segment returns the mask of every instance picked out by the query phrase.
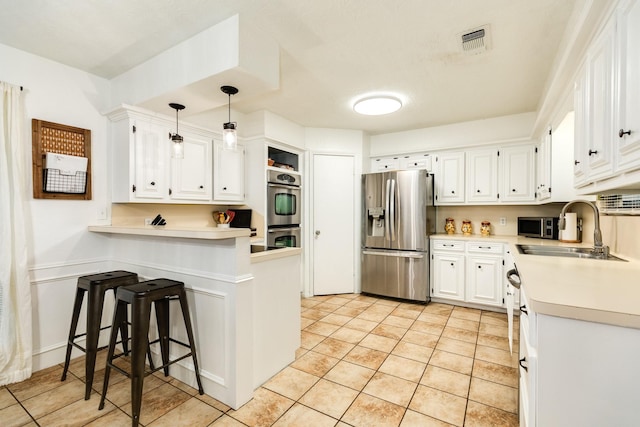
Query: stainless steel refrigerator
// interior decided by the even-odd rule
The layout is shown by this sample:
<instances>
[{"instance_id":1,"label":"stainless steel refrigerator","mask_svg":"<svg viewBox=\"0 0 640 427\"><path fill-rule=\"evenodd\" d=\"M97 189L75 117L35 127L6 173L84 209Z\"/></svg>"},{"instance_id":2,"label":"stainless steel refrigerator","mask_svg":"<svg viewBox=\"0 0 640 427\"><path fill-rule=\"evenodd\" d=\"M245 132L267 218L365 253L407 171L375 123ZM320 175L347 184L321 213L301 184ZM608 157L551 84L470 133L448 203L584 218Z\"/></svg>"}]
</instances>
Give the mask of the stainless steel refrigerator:
<instances>
[{"instance_id":1,"label":"stainless steel refrigerator","mask_svg":"<svg viewBox=\"0 0 640 427\"><path fill-rule=\"evenodd\" d=\"M433 201L433 176L422 170L401 171L363 174L363 239L361 264L362 292L379 295L426 302L430 301L429 284L429 235L435 231L435 209Z\"/></svg>"}]
</instances>

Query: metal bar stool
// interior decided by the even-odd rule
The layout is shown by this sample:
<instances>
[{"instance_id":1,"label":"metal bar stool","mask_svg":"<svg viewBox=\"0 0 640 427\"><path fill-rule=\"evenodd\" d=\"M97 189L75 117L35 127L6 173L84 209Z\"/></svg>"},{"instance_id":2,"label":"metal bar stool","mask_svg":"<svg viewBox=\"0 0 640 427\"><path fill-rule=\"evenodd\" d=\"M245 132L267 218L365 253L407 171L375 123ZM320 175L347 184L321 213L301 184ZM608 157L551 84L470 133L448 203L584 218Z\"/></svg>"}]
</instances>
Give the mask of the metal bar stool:
<instances>
[{"instance_id":1,"label":"metal bar stool","mask_svg":"<svg viewBox=\"0 0 640 427\"><path fill-rule=\"evenodd\" d=\"M96 356L98 349L99 332L112 326L101 327L101 321L106 290L113 289L115 297L117 287L138 283L138 274L126 271L119 270L78 277L78 281L69 334L63 371L61 381L65 381L69 366L73 346L85 352L85 372L86 376L85 401L90 398L91 390L94 376ZM84 297L88 291L88 298L86 320L86 333L76 335L76 331ZM123 345L127 345L128 332L126 322L120 328ZM86 335L86 343L84 348L77 344L75 340Z\"/></svg>"},{"instance_id":2,"label":"metal bar stool","mask_svg":"<svg viewBox=\"0 0 640 427\"><path fill-rule=\"evenodd\" d=\"M204 393L200 377L192 328L190 318L184 283L162 278L143 282L135 285L118 288L116 295L116 306L114 314L106 364L102 396L100 402L99 409L103 409L108 387L111 367L131 379L132 415L132 426L138 426L140 415L144 377L163 368L166 377L169 373L168 369L170 365L188 357L192 357L197 382L200 396ZM173 299L179 299L189 343L184 343L169 337L169 301ZM131 343L130 350L114 356L118 328L126 324L127 308L131 303ZM163 365L156 368L151 367L151 371L145 372L145 358L149 345L158 342L160 343ZM159 339L150 342L148 337L152 302L155 307ZM190 349L188 353L174 360L169 361L169 345L170 341ZM131 353L131 372L127 372L113 364L114 359L128 354Z\"/></svg>"}]
</instances>

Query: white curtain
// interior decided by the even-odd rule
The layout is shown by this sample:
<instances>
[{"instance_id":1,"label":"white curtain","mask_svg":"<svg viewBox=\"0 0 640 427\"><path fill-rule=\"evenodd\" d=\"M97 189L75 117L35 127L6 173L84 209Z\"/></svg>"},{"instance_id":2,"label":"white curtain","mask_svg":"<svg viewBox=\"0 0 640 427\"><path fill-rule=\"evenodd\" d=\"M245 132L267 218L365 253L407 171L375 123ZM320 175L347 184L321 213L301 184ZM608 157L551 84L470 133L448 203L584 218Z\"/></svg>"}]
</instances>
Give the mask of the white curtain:
<instances>
[{"instance_id":1,"label":"white curtain","mask_svg":"<svg viewBox=\"0 0 640 427\"><path fill-rule=\"evenodd\" d=\"M32 322L30 284L27 263L27 246L24 207L26 203L26 190L25 181L28 172L25 166L25 144L29 142L22 136L23 122L22 94L19 87L0 82L0 178L0 386L30 378L32 370Z\"/></svg>"}]
</instances>

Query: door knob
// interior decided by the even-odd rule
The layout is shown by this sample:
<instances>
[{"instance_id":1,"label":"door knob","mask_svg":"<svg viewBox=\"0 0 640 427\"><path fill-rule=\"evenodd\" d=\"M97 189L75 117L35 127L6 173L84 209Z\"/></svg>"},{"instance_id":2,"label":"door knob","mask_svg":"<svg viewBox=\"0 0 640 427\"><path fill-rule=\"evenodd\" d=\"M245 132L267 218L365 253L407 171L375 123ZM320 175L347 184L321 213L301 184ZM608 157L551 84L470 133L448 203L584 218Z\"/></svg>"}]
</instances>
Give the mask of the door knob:
<instances>
[{"instance_id":1,"label":"door knob","mask_svg":"<svg viewBox=\"0 0 640 427\"><path fill-rule=\"evenodd\" d=\"M316 236L319 236L320 235L320 231L318 230L316 230L315 233Z\"/></svg>"}]
</instances>

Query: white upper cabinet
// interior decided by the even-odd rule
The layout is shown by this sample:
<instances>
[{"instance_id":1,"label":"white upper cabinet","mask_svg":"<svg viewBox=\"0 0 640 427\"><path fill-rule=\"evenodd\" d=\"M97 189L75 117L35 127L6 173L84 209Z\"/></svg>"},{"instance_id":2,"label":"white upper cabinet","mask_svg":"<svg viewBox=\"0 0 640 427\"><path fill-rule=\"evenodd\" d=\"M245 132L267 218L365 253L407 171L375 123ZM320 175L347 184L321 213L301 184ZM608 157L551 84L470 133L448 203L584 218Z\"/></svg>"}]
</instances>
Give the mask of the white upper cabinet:
<instances>
[{"instance_id":1,"label":"white upper cabinet","mask_svg":"<svg viewBox=\"0 0 640 427\"><path fill-rule=\"evenodd\" d=\"M471 150L466 153L466 173L467 177L466 184L466 200L470 203L493 203L498 202L498 150L494 148L489 149Z\"/></svg>"},{"instance_id":2,"label":"white upper cabinet","mask_svg":"<svg viewBox=\"0 0 640 427\"><path fill-rule=\"evenodd\" d=\"M613 129L615 134L618 161L617 170L622 172L640 167L640 50L637 45L640 40L640 1L624 1L619 10L618 21L619 55L618 59L619 97L620 101L617 126Z\"/></svg>"},{"instance_id":3,"label":"white upper cabinet","mask_svg":"<svg viewBox=\"0 0 640 427\"><path fill-rule=\"evenodd\" d=\"M393 170L398 170L400 167L400 162L398 157L392 157L388 158L375 158L371 159L371 172L381 172Z\"/></svg>"},{"instance_id":4,"label":"white upper cabinet","mask_svg":"<svg viewBox=\"0 0 640 427\"><path fill-rule=\"evenodd\" d=\"M500 149L500 167L502 174L500 196L500 201L504 203L510 203L531 202L535 201L535 145L531 144L521 146L505 147Z\"/></svg>"},{"instance_id":5,"label":"white upper cabinet","mask_svg":"<svg viewBox=\"0 0 640 427\"><path fill-rule=\"evenodd\" d=\"M435 156L436 165L434 182L435 182L436 205L464 203L465 199L465 152L454 152L452 153L445 153Z\"/></svg>"},{"instance_id":6,"label":"white upper cabinet","mask_svg":"<svg viewBox=\"0 0 640 427\"><path fill-rule=\"evenodd\" d=\"M212 190L212 141L205 136L187 133L183 133L184 143L184 158L180 159L171 158L171 198L177 200L198 200L207 201L211 200Z\"/></svg>"},{"instance_id":7,"label":"white upper cabinet","mask_svg":"<svg viewBox=\"0 0 640 427\"><path fill-rule=\"evenodd\" d=\"M536 167L536 197L539 202L545 201L551 198L551 167L552 133L549 129L542 138L537 148Z\"/></svg>"},{"instance_id":8,"label":"white upper cabinet","mask_svg":"<svg viewBox=\"0 0 640 427\"><path fill-rule=\"evenodd\" d=\"M587 91L588 107L590 111L589 116L594 119L587 122L587 130L586 147L581 148L587 152L582 155L587 161L587 181L596 180L610 175L613 169L612 150L612 143L614 139L614 63L615 41L615 20L611 20L590 49L587 58Z\"/></svg>"},{"instance_id":9,"label":"white upper cabinet","mask_svg":"<svg viewBox=\"0 0 640 427\"><path fill-rule=\"evenodd\" d=\"M403 170L418 169L423 169L432 172L432 156L429 154L416 154L412 155L403 156L399 158L399 168Z\"/></svg>"},{"instance_id":10,"label":"white upper cabinet","mask_svg":"<svg viewBox=\"0 0 640 427\"><path fill-rule=\"evenodd\" d=\"M214 201L241 202L245 199L244 182L244 169L245 154L244 147L239 144L235 150L224 149L222 141L215 141L214 192L213 196Z\"/></svg>"},{"instance_id":11,"label":"white upper cabinet","mask_svg":"<svg viewBox=\"0 0 640 427\"><path fill-rule=\"evenodd\" d=\"M169 117L134 107L121 107L108 115L112 122L113 171L113 202L170 203L190 203L195 204L212 203L213 171L213 133L203 128L181 123L179 132L183 137L183 159L172 158L172 143L169 135L175 131L175 122ZM230 174L230 170L244 178L244 163L231 160L220 165L223 174ZM242 178L233 190L244 197L244 189L238 190L237 185L243 186Z\"/></svg>"},{"instance_id":12,"label":"white upper cabinet","mask_svg":"<svg viewBox=\"0 0 640 427\"><path fill-rule=\"evenodd\" d=\"M640 0L620 0L615 12L607 21L588 49L584 67L579 72L575 87L575 156L574 185L581 193L592 194L620 189L640 189L640 78L640 51L636 46L640 36Z\"/></svg>"},{"instance_id":13,"label":"white upper cabinet","mask_svg":"<svg viewBox=\"0 0 640 427\"><path fill-rule=\"evenodd\" d=\"M167 160L169 149L168 129L158 124L154 124L149 121L138 120L131 128L134 147L134 183L132 189L132 196L136 199L163 199L168 197L167 166Z\"/></svg>"}]
</instances>

